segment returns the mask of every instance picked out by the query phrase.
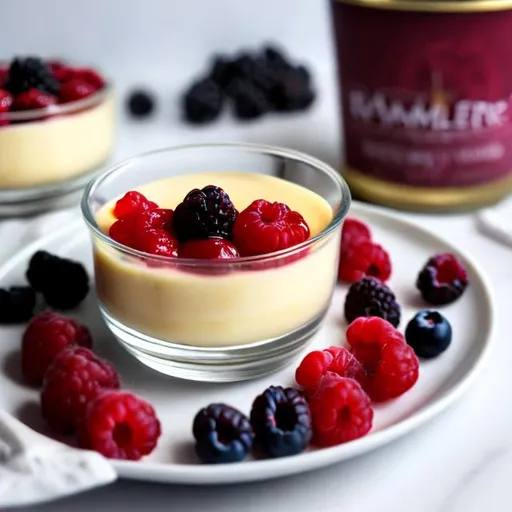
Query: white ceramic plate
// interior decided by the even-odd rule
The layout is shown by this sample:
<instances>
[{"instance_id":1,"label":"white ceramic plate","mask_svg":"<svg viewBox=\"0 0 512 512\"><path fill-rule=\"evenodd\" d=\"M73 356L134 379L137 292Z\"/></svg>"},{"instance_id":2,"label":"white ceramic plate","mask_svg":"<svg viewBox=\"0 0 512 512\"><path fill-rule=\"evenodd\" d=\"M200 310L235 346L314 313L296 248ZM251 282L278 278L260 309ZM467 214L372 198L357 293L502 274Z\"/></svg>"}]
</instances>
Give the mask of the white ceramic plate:
<instances>
[{"instance_id":1,"label":"white ceramic plate","mask_svg":"<svg viewBox=\"0 0 512 512\"><path fill-rule=\"evenodd\" d=\"M364 438L329 449L314 449L298 456L272 460L248 460L241 463L212 466L200 465L193 450L191 430L192 419L199 408L213 402L226 402L248 413L253 398L271 384L294 385L294 371L298 361L283 371L262 379L236 384L209 384L181 381L153 372L133 360L115 341L103 325L96 307L94 292L74 315L92 330L97 352L113 362L121 373L125 388L133 390L154 404L163 426L163 434L157 449L150 457L138 462L112 461L119 476L143 480L193 484L213 484L255 481L304 472L339 462L372 450L404 435L432 418L457 399L477 376L488 354L491 337L493 310L488 286L480 270L471 259L434 234L383 210L355 203L350 214L369 223L377 240L389 250L395 269L390 284L403 307L402 329L417 310L425 308L414 286L417 273L431 254L448 251L458 254L467 264L471 283L463 297L453 305L441 309L452 324L454 334L452 345L441 357L421 364L420 378L413 390L392 403L376 407L373 431ZM0 328L0 408L11 413L41 433L48 433L38 411L38 391L23 386L19 371L19 346L23 327ZM42 249L84 262L92 273L90 244L87 232L81 223L76 223L36 242L10 260L0 271L0 287L23 283L28 260L35 250ZM346 287L338 287L325 323L307 350L343 343L345 324L342 313Z\"/></svg>"}]
</instances>

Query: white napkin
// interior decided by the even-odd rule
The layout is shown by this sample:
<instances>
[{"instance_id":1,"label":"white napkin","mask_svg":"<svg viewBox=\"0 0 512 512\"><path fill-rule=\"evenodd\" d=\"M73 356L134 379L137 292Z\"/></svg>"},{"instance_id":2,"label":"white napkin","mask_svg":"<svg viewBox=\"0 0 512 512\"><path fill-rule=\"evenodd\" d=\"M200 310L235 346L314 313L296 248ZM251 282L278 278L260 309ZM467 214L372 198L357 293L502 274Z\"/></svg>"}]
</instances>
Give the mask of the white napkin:
<instances>
[{"instance_id":1,"label":"white napkin","mask_svg":"<svg viewBox=\"0 0 512 512\"><path fill-rule=\"evenodd\" d=\"M35 432L5 412L0 411L0 508L25 506L44 502L81 492L92 488L116 481L117 475L107 459L94 452L73 448L48 438Z\"/></svg>"}]
</instances>

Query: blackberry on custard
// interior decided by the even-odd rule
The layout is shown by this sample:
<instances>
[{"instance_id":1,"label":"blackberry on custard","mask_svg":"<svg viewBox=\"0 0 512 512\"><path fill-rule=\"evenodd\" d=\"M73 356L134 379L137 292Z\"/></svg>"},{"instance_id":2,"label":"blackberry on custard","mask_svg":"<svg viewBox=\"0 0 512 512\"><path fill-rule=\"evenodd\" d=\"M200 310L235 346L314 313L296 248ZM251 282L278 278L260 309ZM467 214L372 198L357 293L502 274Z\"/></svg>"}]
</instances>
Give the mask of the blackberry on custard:
<instances>
[{"instance_id":1,"label":"blackberry on custard","mask_svg":"<svg viewBox=\"0 0 512 512\"><path fill-rule=\"evenodd\" d=\"M58 95L60 88L59 82L53 73L51 67L42 60L35 57L29 57L25 58L15 58L10 65L5 85L5 88L15 96L30 89L35 88L52 95Z\"/></svg>"}]
</instances>

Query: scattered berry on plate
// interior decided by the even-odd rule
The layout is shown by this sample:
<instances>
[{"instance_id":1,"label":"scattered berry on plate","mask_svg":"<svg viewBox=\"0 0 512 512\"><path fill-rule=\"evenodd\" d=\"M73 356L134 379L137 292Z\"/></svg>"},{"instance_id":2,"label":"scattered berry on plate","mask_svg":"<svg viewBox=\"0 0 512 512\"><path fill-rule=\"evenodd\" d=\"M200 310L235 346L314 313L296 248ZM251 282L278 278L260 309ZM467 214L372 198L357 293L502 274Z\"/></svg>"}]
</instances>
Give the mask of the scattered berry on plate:
<instances>
[{"instance_id":1,"label":"scattered berry on plate","mask_svg":"<svg viewBox=\"0 0 512 512\"><path fill-rule=\"evenodd\" d=\"M208 464L238 462L244 459L252 447L254 434L249 420L243 413L228 405L219 403L210 405L198 412L193 421L193 433L196 443L196 452L201 461Z\"/></svg>"},{"instance_id":2,"label":"scattered berry on plate","mask_svg":"<svg viewBox=\"0 0 512 512\"><path fill-rule=\"evenodd\" d=\"M108 390L100 394L88 404L84 420L81 423L79 431L79 443L82 448L95 450L106 457L113 459L138 460L152 452L156 446L161 433L161 424L152 405L141 398L129 392L124 391Z\"/></svg>"},{"instance_id":3,"label":"scattered berry on plate","mask_svg":"<svg viewBox=\"0 0 512 512\"><path fill-rule=\"evenodd\" d=\"M212 237L220 237L230 239L232 235L233 226L238 213L226 192L218 186L210 185L200 189L195 189L189 192L180 204L175 208L173 219L173 229L180 242L184 242L188 240Z\"/></svg>"},{"instance_id":4,"label":"scattered berry on plate","mask_svg":"<svg viewBox=\"0 0 512 512\"><path fill-rule=\"evenodd\" d=\"M93 94L97 90L94 86L87 82L78 78L74 78L62 84L59 95L59 103L67 103L80 100L85 98Z\"/></svg>"},{"instance_id":5,"label":"scattered berry on plate","mask_svg":"<svg viewBox=\"0 0 512 512\"><path fill-rule=\"evenodd\" d=\"M21 367L23 376L27 383L34 385L40 384L49 366L64 348L78 345L89 349L92 345L92 338L87 328L68 318L51 312L46 311L35 316L28 325L22 337L21 354Z\"/></svg>"},{"instance_id":6,"label":"scattered berry on plate","mask_svg":"<svg viewBox=\"0 0 512 512\"><path fill-rule=\"evenodd\" d=\"M215 237L210 238L191 240L180 245L178 253L180 257L185 258L210 259L233 259L239 257L238 249L233 244L233 243L223 238Z\"/></svg>"},{"instance_id":7,"label":"scattered berry on plate","mask_svg":"<svg viewBox=\"0 0 512 512\"><path fill-rule=\"evenodd\" d=\"M54 75L50 66L41 59L33 57L15 58L11 63L9 68L7 80L4 87L15 96L17 96L31 89L36 89L53 96L59 94L60 85L58 80Z\"/></svg>"},{"instance_id":8,"label":"scattered berry on plate","mask_svg":"<svg viewBox=\"0 0 512 512\"><path fill-rule=\"evenodd\" d=\"M329 373L322 378L314 395L309 402L312 417L314 433L313 442L317 445L325 447L332 446L351 441L364 436L371 430L373 419L373 410L370 398L356 380Z\"/></svg>"},{"instance_id":9,"label":"scattered berry on plate","mask_svg":"<svg viewBox=\"0 0 512 512\"><path fill-rule=\"evenodd\" d=\"M366 276L374 277L384 282L391 278L392 266L388 252L380 245L361 238L353 241L341 250L338 274L338 280L351 283L357 282Z\"/></svg>"},{"instance_id":10,"label":"scattered berry on plate","mask_svg":"<svg viewBox=\"0 0 512 512\"><path fill-rule=\"evenodd\" d=\"M177 257L178 253L178 241L173 235L162 229L149 229L135 234L136 237L134 242L135 248L149 254L170 257Z\"/></svg>"},{"instance_id":11,"label":"scattered berry on plate","mask_svg":"<svg viewBox=\"0 0 512 512\"><path fill-rule=\"evenodd\" d=\"M46 372L41 395L41 407L42 415L54 432L66 435L74 432L84 419L86 408L90 401L107 389L119 389L120 385L118 374L111 364L95 355L92 351L86 348L76 346L61 350Z\"/></svg>"},{"instance_id":12,"label":"scattered berry on plate","mask_svg":"<svg viewBox=\"0 0 512 512\"><path fill-rule=\"evenodd\" d=\"M296 69L292 68L283 73L281 78L270 93L270 100L276 111L285 112L292 112L306 110L312 105L315 99L316 95L311 85L309 77L309 73L305 72L305 68L301 67Z\"/></svg>"},{"instance_id":13,"label":"scattered berry on plate","mask_svg":"<svg viewBox=\"0 0 512 512\"><path fill-rule=\"evenodd\" d=\"M359 318L350 324L346 332L347 341L353 354L362 364L367 374L365 390L373 401L380 402L397 398L413 387L419 376L419 362L413 350L405 341L404 337L388 322L378 317L371 317L367 318Z\"/></svg>"},{"instance_id":14,"label":"scattered berry on plate","mask_svg":"<svg viewBox=\"0 0 512 512\"><path fill-rule=\"evenodd\" d=\"M273 457L281 457L293 455L300 453L308 446L312 436L311 416L306 399L296 390L279 386L271 386L254 400L251 411L250 420L255 436L255 443L266 456Z\"/></svg>"},{"instance_id":15,"label":"scattered berry on plate","mask_svg":"<svg viewBox=\"0 0 512 512\"><path fill-rule=\"evenodd\" d=\"M232 86L232 89L230 95L234 105L234 113L236 118L243 120L250 120L259 118L268 112L272 108L264 92L250 81L242 79L238 79Z\"/></svg>"},{"instance_id":16,"label":"scattered berry on plate","mask_svg":"<svg viewBox=\"0 0 512 512\"><path fill-rule=\"evenodd\" d=\"M133 117L138 118L145 118L150 116L154 112L155 106L155 99L152 93L145 90L139 89L131 91L127 99L127 107L129 112Z\"/></svg>"},{"instance_id":17,"label":"scattered berry on plate","mask_svg":"<svg viewBox=\"0 0 512 512\"><path fill-rule=\"evenodd\" d=\"M81 263L68 259L59 257L51 254L45 251L37 251L32 257L30 261L26 276L31 286L37 291L41 292L48 305L56 309L63 310L69 310L74 308L80 304L85 298L89 291L89 277L84 267Z\"/></svg>"},{"instance_id":18,"label":"scattered berry on plate","mask_svg":"<svg viewBox=\"0 0 512 512\"><path fill-rule=\"evenodd\" d=\"M372 234L370 228L366 224L361 221L354 218L349 217L344 220L342 231L342 235L341 239L342 249L348 246L352 243L359 240L372 241Z\"/></svg>"},{"instance_id":19,"label":"scattered berry on plate","mask_svg":"<svg viewBox=\"0 0 512 512\"><path fill-rule=\"evenodd\" d=\"M417 313L408 323L405 332L405 336L407 343L411 346L418 357L429 359L437 357L449 347L452 339L452 329L450 324L446 318L437 311L429 310L425 310Z\"/></svg>"},{"instance_id":20,"label":"scattered berry on plate","mask_svg":"<svg viewBox=\"0 0 512 512\"><path fill-rule=\"evenodd\" d=\"M206 78L193 83L186 92L183 99L183 106L184 116L187 121L196 124L203 124L211 122L219 117L224 103L224 94L215 82L211 78Z\"/></svg>"},{"instance_id":21,"label":"scattered berry on plate","mask_svg":"<svg viewBox=\"0 0 512 512\"><path fill-rule=\"evenodd\" d=\"M34 291L31 287L12 287L8 289L0 289L0 324L14 324L26 322L33 316L36 303L36 295Z\"/></svg>"},{"instance_id":22,"label":"scattered berry on plate","mask_svg":"<svg viewBox=\"0 0 512 512\"><path fill-rule=\"evenodd\" d=\"M122 219L134 214L140 213L157 208L158 207L154 202L150 201L142 194L136 191L128 191L122 198L117 201L113 210L113 215L118 219Z\"/></svg>"},{"instance_id":23,"label":"scattered berry on plate","mask_svg":"<svg viewBox=\"0 0 512 512\"><path fill-rule=\"evenodd\" d=\"M430 258L420 272L417 278L416 286L420 291L425 301L431 304L438 305L443 305L451 303L458 299L464 292L468 285L468 275L466 270L462 264L453 254L446 253L434 256Z\"/></svg>"},{"instance_id":24,"label":"scattered berry on plate","mask_svg":"<svg viewBox=\"0 0 512 512\"><path fill-rule=\"evenodd\" d=\"M252 202L246 209L239 213L233 229L233 240L241 255L245 256L262 255L289 248L301 243L308 239L310 235L309 227L300 213L291 210L287 205L277 202L271 202L261 199Z\"/></svg>"},{"instance_id":25,"label":"scattered berry on plate","mask_svg":"<svg viewBox=\"0 0 512 512\"><path fill-rule=\"evenodd\" d=\"M43 109L49 106L54 105L58 102L56 97L36 88L31 88L19 94L15 97L11 107L11 111L23 111L39 109Z\"/></svg>"},{"instance_id":26,"label":"scattered berry on plate","mask_svg":"<svg viewBox=\"0 0 512 512\"><path fill-rule=\"evenodd\" d=\"M384 319L391 323L394 327L398 326L400 321L401 309L392 290L375 277L366 277L351 285L345 299L344 311L347 322L350 323L359 317L363 317L376 316Z\"/></svg>"},{"instance_id":27,"label":"scattered berry on plate","mask_svg":"<svg viewBox=\"0 0 512 512\"><path fill-rule=\"evenodd\" d=\"M297 384L305 390L308 396L312 396L322 377L328 372L334 373L342 377L352 378L364 386L366 375L362 365L345 347L333 347L322 350L315 350L306 355L296 370L295 377Z\"/></svg>"}]
</instances>

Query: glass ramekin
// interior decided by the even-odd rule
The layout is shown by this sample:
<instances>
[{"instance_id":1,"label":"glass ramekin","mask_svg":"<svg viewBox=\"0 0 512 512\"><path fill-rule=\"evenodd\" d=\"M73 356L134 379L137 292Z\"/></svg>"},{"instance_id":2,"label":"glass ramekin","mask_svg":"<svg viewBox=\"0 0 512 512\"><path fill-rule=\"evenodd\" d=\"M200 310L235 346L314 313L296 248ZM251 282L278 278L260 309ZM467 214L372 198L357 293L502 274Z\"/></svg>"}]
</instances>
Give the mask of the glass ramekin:
<instances>
[{"instance_id":1,"label":"glass ramekin","mask_svg":"<svg viewBox=\"0 0 512 512\"><path fill-rule=\"evenodd\" d=\"M187 145L151 152L130 159L109 170L89 184L82 199L82 212L92 236L96 287L101 313L108 327L120 343L142 363L162 373L191 380L225 382L255 378L277 370L290 362L319 327L329 306L336 281L341 227L351 201L348 187L336 171L321 161L300 152L268 146L241 144ZM271 175L300 185L323 197L333 209L332 221L321 232L298 246L263 256L243 257L232 261L171 258L149 255L126 247L109 238L99 227L95 216L101 208L128 191L174 175L225 171Z\"/></svg>"},{"instance_id":2,"label":"glass ramekin","mask_svg":"<svg viewBox=\"0 0 512 512\"><path fill-rule=\"evenodd\" d=\"M108 82L102 89L86 98L65 104L55 105L39 110L0 113L0 215L4 216L28 214L67 205L65 198L84 188L91 179L100 172L111 156L115 142L116 122L114 90Z\"/></svg>"}]
</instances>

